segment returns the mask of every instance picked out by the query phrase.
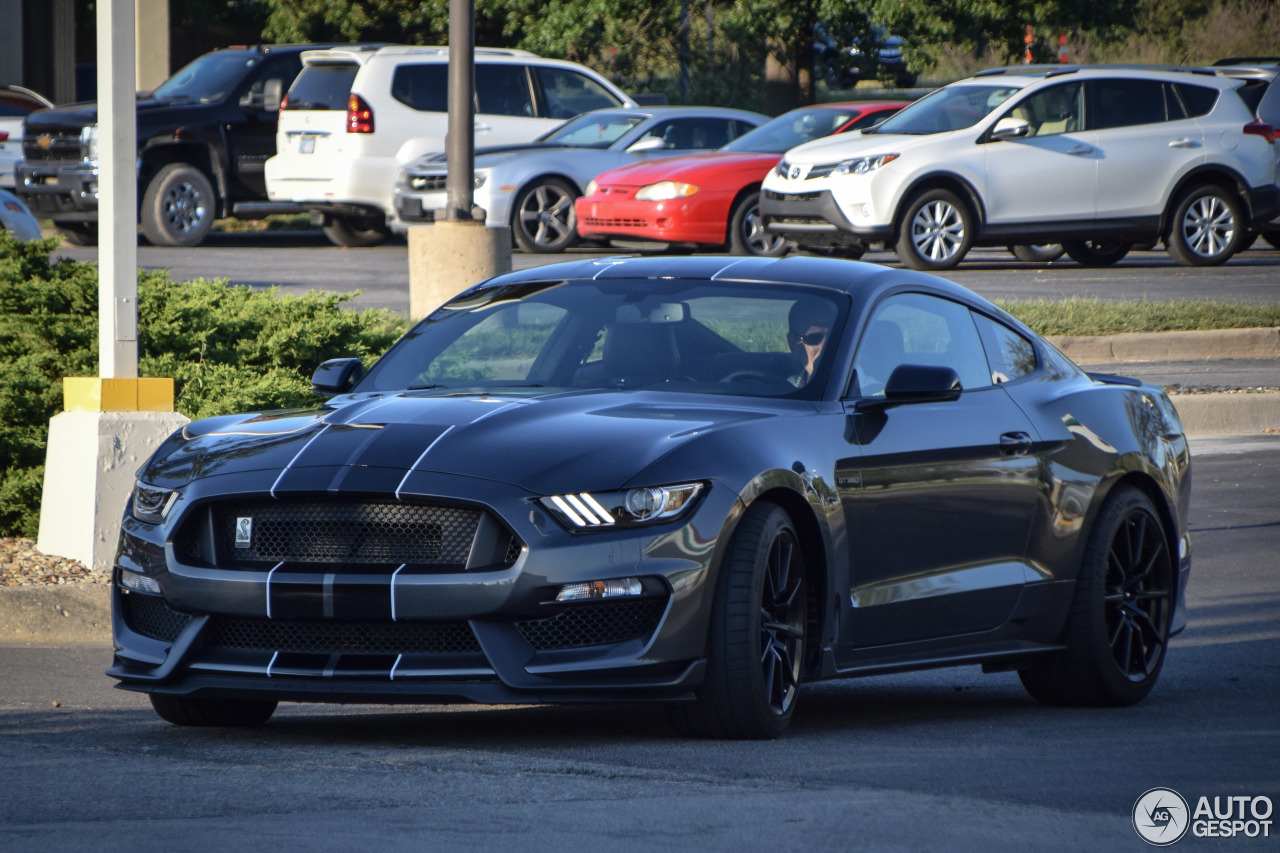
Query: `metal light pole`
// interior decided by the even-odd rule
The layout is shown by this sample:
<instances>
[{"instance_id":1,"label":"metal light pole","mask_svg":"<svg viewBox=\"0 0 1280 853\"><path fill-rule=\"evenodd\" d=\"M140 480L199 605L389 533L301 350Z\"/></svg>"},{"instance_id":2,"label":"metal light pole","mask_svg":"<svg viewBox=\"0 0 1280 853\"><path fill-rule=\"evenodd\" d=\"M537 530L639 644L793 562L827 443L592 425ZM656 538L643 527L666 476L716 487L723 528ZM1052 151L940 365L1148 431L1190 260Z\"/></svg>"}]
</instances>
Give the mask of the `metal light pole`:
<instances>
[{"instance_id":1,"label":"metal light pole","mask_svg":"<svg viewBox=\"0 0 1280 853\"><path fill-rule=\"evenodd\" d=\"M446 181L446 219L452 222L471 221L474 198L474 121L475 99L474 72L474 0L450 0L449 13L448 110L448 130L446 140L446 154L448 165Z\"/></svg>"}]
</instances>

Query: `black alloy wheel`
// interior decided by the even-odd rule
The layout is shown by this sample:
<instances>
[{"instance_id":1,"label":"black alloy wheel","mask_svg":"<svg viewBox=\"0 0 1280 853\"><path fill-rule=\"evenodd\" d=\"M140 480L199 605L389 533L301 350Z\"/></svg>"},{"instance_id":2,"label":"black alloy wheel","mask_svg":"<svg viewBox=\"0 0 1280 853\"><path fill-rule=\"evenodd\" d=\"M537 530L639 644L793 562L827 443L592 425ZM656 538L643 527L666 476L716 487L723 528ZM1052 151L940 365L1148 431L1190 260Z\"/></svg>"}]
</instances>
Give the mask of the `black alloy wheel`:
<instances>
[{"instance_id":1,"label":"black alloy wheel","mask_svg":"<svg viewBox=\"0 0 1280 853\"><path fill-rule=\"evenodd\" d=\"M154 710L165 721L181 726L220 727L251 727L263 724L272 716L278 704L276 700L245 700L179 696L152 693L149 697Z\"/></svg>"},{"instance_id":2,"label":"black alloy wheel","mask_svg":"<svg viewBox=\"0 0 1280 853\"><path fill-rule=\"evenodd\" d=\"M577 190L565 181L557 178L547 178L534 182L520 191L515 201L512 217L512 230L514 238L519 247L529 253L559 253L577 243L575 200L578 196Z\"/></svg>"},{"instance_id":3,"label":"black alloy wheel","mask_svg":"<svg viewBox=\"0 0 1280 853\"><path fill-rule=\"evenodd\" d=\"M1047 704L1117 706L1134 704L1148 694L1156 682L1164 660L1174 601L1175 568L1163 526L1149 498L1135 487L1119 486L1099 513L1085 553L1070 619L1067 651L1042 658L1019 675L1030 695Z\"/></svg>"},{"instance_id":4,"label":"black alloy wheel","mask_svg":"<svg viewBox=\"0 0 1280 853\"><path fill-rule=\"evenodd\" d=\"M1078 263L1087 267L1101 267L1113 265L1125 257L1133 247L1133 243L1093 241L1075 241L1062 243L1066 254Z\"/></svg>"},{"instance_id":5,"label":"black alloy wheel","mask_svg":"<svg viewBox=\"0 0 1280 853\"><path fill-rule=\"evenodd\" d=\"M767 230L762 221L759 210L760 193L756 191L743 196L734 207L730 218L729 231L729 252L734 255L746 255L762 257L777 257L786 253L787 241L782 237Z\"/></svg>"},{"instance_id":6,"label":"black alloy wheel","mask_svg":"<svg viewBox=\"0 0 1280 853\"><path fill-rule=\"evenodd\" d=\"M774 504L756 503L749 508L740 523L719 578L708 643L707 679L693 702L671 703L668 707L673 724L682 734L703 737L757 739L775 738L786 729L798 699L805 651L808 605L804 563L797 535L786 512Z\"/></svg>"}]
</instances>

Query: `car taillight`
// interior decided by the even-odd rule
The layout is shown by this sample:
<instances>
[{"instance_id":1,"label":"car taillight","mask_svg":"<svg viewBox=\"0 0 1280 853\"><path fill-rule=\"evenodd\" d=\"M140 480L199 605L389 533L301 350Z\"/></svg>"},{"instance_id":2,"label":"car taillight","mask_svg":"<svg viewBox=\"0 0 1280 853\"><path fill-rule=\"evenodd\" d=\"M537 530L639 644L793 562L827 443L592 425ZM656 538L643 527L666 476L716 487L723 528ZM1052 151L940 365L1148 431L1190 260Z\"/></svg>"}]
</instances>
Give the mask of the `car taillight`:
<instances>
[{"instance_id":1,"label":"car taillight","mask_svg":"<svg viewBox=\"0 0 1280 853\"><path fill-rule=\"evenodd\" d=\"M289 100L289 95L290 94L286 93L281 102L279 107L279 111L284 111L287 107Z\"/></svg>"},{"instance_id":2,"label":"car taillight","mask_svg":"<svg viewBox=\"0 0 1280 853\"><path fill-rule=\"evenodd\" d=\"M347 133L374 133L374 128L373 110L361 97L353 93L349 97L347 115Z\"/></svg>"},{"instance_id":3,"label":"car taillight","mask_svg":"<svg viewBox=\"0 0 1280 853\"><path fill-rule=\"evenodd\" d=\"M8 131L0 131L0 142L7 141L9 137Z\"/></svg>"},{"instance_id":4,"label":"car taillight","mask_svg":"<svg viewBox=\"0 0 1280 853\"><path fill-rule=\"evenodd\" d=\"M1263 136L1268 143L1275 144L1276 140L1276 129L1271 125L1265 122L1259 120L1249 123L1243 127L1243 133L1247 134Z\"/></svg>"}]
</instances>

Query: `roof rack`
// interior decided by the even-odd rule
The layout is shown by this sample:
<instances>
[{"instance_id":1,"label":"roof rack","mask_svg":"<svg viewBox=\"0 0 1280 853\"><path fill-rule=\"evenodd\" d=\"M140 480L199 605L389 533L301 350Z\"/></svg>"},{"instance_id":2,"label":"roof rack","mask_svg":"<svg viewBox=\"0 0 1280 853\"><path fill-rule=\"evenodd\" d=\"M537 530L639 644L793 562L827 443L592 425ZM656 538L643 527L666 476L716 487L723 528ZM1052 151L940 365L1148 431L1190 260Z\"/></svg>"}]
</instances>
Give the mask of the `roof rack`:
<instances>
[{"instance_id":1,"label":"roof rack","mask_svg":"<svg viewBox=\"0 0 1280 853\"><path fill-rule=\"evenodd\" d=\"M975 73L975 77L1002 75L1018 75L1051 77L1086 70L1137 70L1178 72L1212 76L1218 73L1209 68L1189 66L1134 63L1110 63L1094 65L1070 65L1030 64L988 69Z\"/></svg>"}]
</instances>

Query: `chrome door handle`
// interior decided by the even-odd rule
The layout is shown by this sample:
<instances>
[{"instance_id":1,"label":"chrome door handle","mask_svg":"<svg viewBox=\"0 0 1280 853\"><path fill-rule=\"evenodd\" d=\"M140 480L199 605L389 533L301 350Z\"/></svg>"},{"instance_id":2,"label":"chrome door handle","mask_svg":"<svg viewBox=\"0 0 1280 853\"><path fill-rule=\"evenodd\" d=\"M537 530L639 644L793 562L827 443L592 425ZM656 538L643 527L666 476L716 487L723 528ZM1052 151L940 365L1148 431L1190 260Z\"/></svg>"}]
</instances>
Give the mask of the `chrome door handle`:
<instances>
[{"instance_id":1,"label":"chrome door handle","mask_svg":"<svg viewBox=\"0 0 1280 853\"><path fill-rule=\"evenodd\" d=\"M1091 146L1083 145L1078 145L1066 151L1067 155L1080 156L1087 155L1093 152L1093 148Z\"/></svg>"},{"instance_id":2,"label":"chrome door handle","mask_svg":"<svg viewBox=\"0 0 1280 853\"><path fill-rule=\"evenodd\" d=\"M1201 147L1201 143L1192 139L1183 137L1169 142L1167 147L1174 148L1197 148Z\"/></svg>"},{"instance_id":3,"label":"chrome door handle","mask_svg":"<svg viewBox=\"0 0 1280 853\"><path fill-rule=\"evenodd\" d=\"M1024 432L1011 432L1000 435L1000 446L1002 455L1009 456L1020 456L1029 453L1033 443L1030 435Z\"/></svg>"},{"instance_id":4,"label":"chrome door handle","mask_svg":"<svg viewBox=\"0 0 1280 853\"><path fill-rule=\"evenodd\" d=\"M492 130L491 126L478 121L474 125L475 131L480 132L488 132Z\"/></svg>"}]
</instances>

